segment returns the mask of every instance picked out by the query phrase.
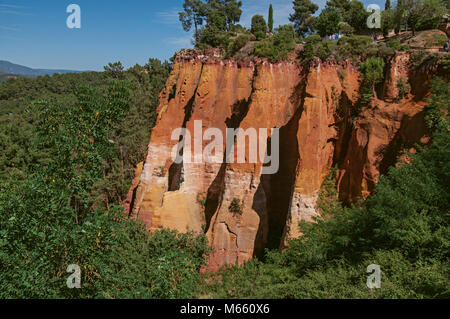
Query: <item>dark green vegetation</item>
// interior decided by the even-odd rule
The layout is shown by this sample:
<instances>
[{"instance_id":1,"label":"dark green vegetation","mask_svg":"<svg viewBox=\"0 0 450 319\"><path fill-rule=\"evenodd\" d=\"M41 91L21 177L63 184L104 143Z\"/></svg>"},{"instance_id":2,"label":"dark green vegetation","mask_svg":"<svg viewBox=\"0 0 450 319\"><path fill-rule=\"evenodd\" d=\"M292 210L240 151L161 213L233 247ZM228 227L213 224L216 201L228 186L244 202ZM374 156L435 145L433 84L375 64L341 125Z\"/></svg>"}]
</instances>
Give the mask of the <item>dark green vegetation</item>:
<instances>
[{"instance_id":1,"label":"dark green vegetation","mask_svg":"<svg viewBox=\"0 0 450 319\"><path fill-rule=\"evenodd\" d=\"M20 78L0 84L0 141L2 149L0 160L0 279L0 298L176 298L189 297L198 281L200 268L205 262L204 255L208 253L206 238L162 230L150 236L141 224L125 216L120 205L129 187L135 164L144 158L149 134L154 122L158 96L170 71L170 64L151 59L146 66L136 66L125 72L120 63L110 64L103 73L91 73L48 76L35 79ZM71 263L81 267L81 289L68 289L66 283L69 274L66 270Z\"/></svg>"},{"instance_id":2,"label":"dark green vegetation","mask_svg":"<svg viewBox=\"0 0 450 319\"><path fill-rule=\"evenodd\" d=\"M369 35L382 34L386 37L392 29L398 34L400 30L407 28L412 31L414 37L415 31L434 29L438 27L441 18L448 10L446 1L440 0L401 0L393 7L388 0L382 13L380 29L369 29L367 25L368 13L362 2L357 0L328 0L324 9L317 15L318 6L309 0L293 0L293 12L290 16L291 25L281 26L274 28L273 7L270 5L267 19L260 15L253 16L250 30L236 23L240 21L242 2L234 0L184 0L184 11L179 13L184 30L189 31L194 27L194 37L193 42L198 49L205 49L210 47L223 49L225 58L235 57L242 58L260 57L275 62L288 59L290 52L296 49L304 56L308 56L310 52L302 52L302 47L295 44L305 43L309 37L318 35L323 38L340 32L348 37L355 36L349 39L341 39L337 46L335 41L324 42L320 47L324 48L319 56L323 60L325 53L339 60L343 56L340 44L346 45L349 41L353 47L358 42L363 42L364 37L371 42ZM385 43L381 43L381 55L389 52ZM375 55L376 48L371 48L372 52L363 50L364 55ZM395 50L410 50L406 44L400 48L389 46ZM358 56L363 59L358 52L351 52L351 58ZM442 39L435 39L439 46L443 46ZM366 49L369 43L365 43L363 49ZM314 38L309 41L317 42ZM349 55L343 48L344 54ZM337 50L331 50L334 46Z\"/></svg>"},{"instance_id":3,"label":"dark green vegetation","mask_svg":"<svg viewBox=\"0 0 450 319\"><path fill-rule=\"evenodd\" d=\"M199 290L198 295L219 298L450 298L450 292L450 198L449 194L450 184L450 130L448 115L450 103L450 79L436 78L433 82L430 103L426 110L428 124L434 131L432 145L421 149L417 155L409 154L413 163L390 169L386 176L382 176L374 194L356 207L345 207L338 201L332 173L323 184L319 204L323 217L314 224L302 224L303 238L289 241L289 248L281 252L267 250L264 260L252 260L244 266L225 269L216 274L208 274ZM371 263L381 266L381 288L372 290L366 286L367 276L366 269Z\"/></svg>"},{"instance_id":4,"label":"dark green vegetation","mask_svg":"<svg viewBox=\"0 0 450 319\"><path fill-rule=\"evenodd\" d=\"M185 31L190 31L194 26L194 42L197 48L216 47L227 47L230 35L236 32L236 24L240 19L242 12L241 7L243 2L234 0L185 0L183 5L184 11L179 13L179 18Z\"/></svg>"},{"instance_id":5,"label":"dark green vegetation","mask_svg":"<svg viewBox=\"0 0 450 319\"><path fill-rule=\"evenodd\" d=\"M129 188L135 165L145 157L146 147L155 119L158 96L170 71L170 64L151 59L147 65L134 67L125 71L120 63L110 63L102 73L69 74L10 80L0 84L0 276L0 298L188 298L194 296L230 297L316 298L449 298L449 290L449 182L449 79L434 78L425 120L434 133L432 145L421 149L416 155L409 154L413 164L390 169L386 176L382 176L374 194L365 202L348 208L339 201L332 173L324 182L319 205L323 217L314 224L301 224L305 236L291 242L285 251L267 251L263 260L256 259L241 268L232 267L215 274L199 275L209 250L205 237L162 230L150 235L140 223L125 216L121 204ZM185 30L195 29L194 41L198 48L219 47L230 57L246 50L248 55L268 58L273 61L286 59L296 46L304 41L298 56L300 63L313 63L316 58L340 61L350 59L358 64L362 75L361 108L368 103L384 79L384 66L397 50L409 50L399 41L377 44L368 36L351 34L364 31L360 23L366 15L358 1L332 0L318 18L312 18L318 7L307 0L295 0L291 21L295 24L273 28L273 10L269 10L268 27L263 16L255 17L252 31L238 25L242 2L233 0L186 0L180 18ZM427 0L419 4L404 0L393 6L386 4L382 31L399 30L407 23L416 29L435 27L439 15L433 8L444 9L440 0ZM367 265L380 264L382 272L382 289L371 291L366 287ZM413 67L433 66L439 59L439 55L413 50L411 62ZM80 265L82 273L81 289L67 289L67 268L70 264ZM318 33L336 32L335 23L347 36L337 41L322 40ZM234 214L242 214L242 203L234 198L228 210ZM402 79L396 84L400 91L400 98L409 94L409 84ZM449 66L448 57L439 63ZM330 30L324 22L334 22Z\"/></svg>"},{"instance_id":6,"label":"dark green vegetation","mask_svg":"<svg viewBox=\"0 0 450 319\"><path fill-rule=\"evenodd\" d=\"M318 4L313 3L309 0L295 0L293 3L293 7L294 13L290 15L290 20L294 25L295 29L299 36L304 36L308 33L312 32L314 29L313 27L314 19L312 15L318 10Z\"/></svg>"}]
</instances>

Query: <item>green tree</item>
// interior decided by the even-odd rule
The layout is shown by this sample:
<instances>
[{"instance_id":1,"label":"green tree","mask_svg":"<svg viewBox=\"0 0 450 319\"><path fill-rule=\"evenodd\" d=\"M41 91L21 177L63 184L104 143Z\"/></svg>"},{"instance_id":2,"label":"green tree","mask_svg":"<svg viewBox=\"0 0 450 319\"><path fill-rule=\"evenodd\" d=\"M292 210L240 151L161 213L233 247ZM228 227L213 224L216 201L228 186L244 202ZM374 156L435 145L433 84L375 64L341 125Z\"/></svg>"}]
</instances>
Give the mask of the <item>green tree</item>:
<instances>
[{"instance_id":1,"label":"green tree","mask_svg":"<svg viewBox=\"0 0 450 319\"><path fill-rule=\"evenodd\" d=\"M301 54L302 59L309 62L316 57L319 57L323 62L328 58L330 54L330 50L327 41L322 41L321 37L317 34L313 34L306 38L304 48Z\"/></svg>"},{"instance_id":2,"label":"green tree","mask_svg":"<svg viewBox=\"0 0 450 319\"><path fill-rule=\"evenodd\" d=\"M293 5L294 13L290 15L289 20L294 23L295 30L299 36L304 36L308 33L312 32L314 19L313 15L318 9L318 4L313 3L309 0L294 0Z\"/></svg>"},{"instance_id":3,"label":"green tree","mask_svg":"<svg viewBox=\"0 0 450 319\"><path fill-rule=\"evenodd\" d=\"M387 37L389 33L394 27L394 16L393 12L389 9L382 12L381 21L381 30L383 34L384 37Z\"/></svg>"},{"instance_id":4,"label":"green tree","mask_svg":"<svg viewBox=\"0 0 450 319\"><path fill-rule=\"evenodd\" d=\"M338 10L333 7L326 7L321 13L318 18L315 19L315 25L314 23L315 28L321 37L339 32L339 24L342 20L341 21L341 16Z\"/></svg>"},{"instance_id":5,"label":"green tree","mask_svg":"<svg viewBox=\"0 0 450 319\"><path fill-rule=\"evenodd\" d=\"M370 57L365 61L361 63L359 69L364 82L363 87L367 87L371 89L374 96L375 89L375 85L381 82L384 78L384 71L385 63L383 59L378 57Z\"/></svg>"},{"instance_id":6,"label":"green tree","mask_svg":"<svg viewBox=\"0 0 450 319\"><path fill-rule=\"evenodd\" d=\"M385 9L386 11L391 10L391 4L390 0L386 0L385 5Z\"/></svg>"},{"instance_id":7,"label":"green tree","mask_svg":"<svg viewBox=\"0 0 450 319\"><path fill-rule=\"evenodd\" d=\"M274 31L276 31L275 35L273 39L273 43L277 51L277 58L284 60L288 58L288 53L295 49L295 31L292 25L281 25Z\"/></svg>"},{"instance_id":8,"label":"green tree","mask_svg":"<svg viewBox=\"0 0 450 319\"><path fill-rule=\"evenodd\" d=\"M422 13L417 23L416 28L418 31L422 30L433 29L437 29L439 26L441 18L449 11L445 6L445 4L440 0L423 0Z\"/></svg>"},{"instance_id":9,"label":"green tree","mask_svg":"<svg viewBox=\"0 0 450 319\"><path fill-rule=\"evenodd\" d=\"M206 7L202 0L184 0L183 7L184 11L179 12L179 19L182 24L183 29L188 33L191 29L194 24L194 36L196 43L199 39L199 28L203 23L206 17Z\"/></svg>"},{"instance_id":10,"label":"green tree","mask_svg":"<svg viewBox=\"0 0 450 319\"><path fill-rule=\"evenodd\" d=\"M229 33L240 19L242 12L241 7L243 2L234 0L208 0L205 6L206 25L199 30L198 40L196 42L196 48L218 47L227 48L230 42L230 37Z\"/></svg>"},{"instance_id":11,"label":"green tree","mask_svg":"<svg viewBox=\"0 0 450 319\"><path fill-rule=\"evenodd\" d=\"M405 5L404 0L398 0L397 3L394 13L393 18L394 29L396 34L399 34L401 27L405 22L404 16L405 14Z\"/></svg>"},{"instance_id":12,"label":"green tree","mask_svg":"<svg viewBox=\"0 0 450 319\"><path fill-rule=\"evenodd\" d=\"M327 7L331 7L337 9L341 15L341 17L344 17L351 7L351 0L329 0L325 3Z\"/></svg>"},{"instance_id":13,"label":"green tree","mask_svg":"<svg viewBox=\"0 0 450 319\"><path fill-rule=\"evenodd\" d=\"M273 13L273 8L272 4L270 4L268 18L268 28L270 33L274 32L273 31L274 23L273 15L274 11Z\"/></svg>"},{"instance_id":14,"label":"green tree","mask_svg":"<svg viewBox=\"0 0 450 319\"><path fill-rule=\"evenodd\" d=\"M408 25L409 28L411 28L412 34L414 36L416 31L417 25L421 17L423 17L423 2L420 0L405 0L405 9L406 21Z\"/></svg>"},{"instance_id":15,"label":"green tree","mask_svg":"<svg viewBox=\"0 0 450 319\"><path fill-rule=\"evenodd\" d=\"M275 33L273 37L266 39L255 44L253 51L254 55L263 58L267 58L271 61L275 62L288 59L290 53L295 47L295 31L292 25L283 25L275 29Z\"/></svg>"},{"instance_id":16,"label":"green tree","mask_svg":"<svg viewBox=\"0 0 450 319\"><path fill-rule=\"evenodd\" d=\"M231 26L239 22L242 12L241 8L242 6L242 1L232 0L208 0L206 5L207 7L207 14L206 12L208 23L209 25L214 24L224 31L230 31ZM216 21L221 21L217 23Z\"/></svg>"},{"instance_id":17,"label":"green tree","mask_svg":"<svg viewBox=\"0 0 450 319\"><path fill-rule=\"evenodd\" d=\"M344 22L340 22L338 25L339 30L345 35L349 35L353 34L354 30L348 23Z\"/></svg>"},{"instance_id":18,"label":"green tree","mask_svg":"<svg viewBox=\"0 0 450 319\"><path fill-rule=\"evenodd\" d=\"M349 24L356 32L360 32L367 29L367 19L370 14L366 11L362 2L355 0L351 0L348 11L345 12L343 16L343 20Z\"/></svg>"},{"instance_id":19,"label":"green tree","mask_svg":"<svg viewBox=\"0 0 450 319\"><path fill-rule=\"evenodd\" d=\"M105 73L111 78L113 79L117 79L119 80L124 78L123 72L124 70L124 68L121 62L119 60L118 62L112 63L110 63L106 66L104 66Z\"/></svg>"},{"instance_id":20,"label":"green tree","mask_svg":"<svg viewBox=\"0 0 450 319\"><path fill-rule=\"evenodd\" d=\"M256 36L257 40L261 40L265 38L266 37L267 29L267 25L265 20L263 16L259 15L255 15L252 17L251 28L251 32Z\"/></svg>"},{"instance_id":21,"label":"green tree","mask_svg":"<svg viewBox=\"0 0 450 319\"><path fill-rule=\"evenodd\" d=\"M129 146L134 137L148 141L149 135L143 138L138 135L123 137L128 126L135 132L149 131L152 110L170 69L170 65L151 58L145 67L136 66L120 75L131 82L113 80L109 85L105 73L63 75L37 79L26 79L31 98L37 94L38 101L27 107L21 105L32 118L30 146L47 151L48 157L44 154L34 163L25 163L26 178L21 182L12 177L0 180L0 246L0 298L190 298L199 278L199 272L209 251L205 237L162 230L150 235L141 223L127 219L119 200L104 206L104 196L96 197L96 187L112 175L109 163L125 161L121 154L136 153L135 148ZM66 282L68 275L66 269L72 263L81 267L81 289L67 289ZM11 99L0 102L11 110L16 89L26 95L18 83L2 83L0 92L9 92ZM140 161L145 154L145 149L138 157ZM140 104L145 94L146 104ZM4 118L0 110L0 122ZM142 121L136 123L136 116ZM14 122L16 127L22 122Z\"/></svg>"}]
</instances>

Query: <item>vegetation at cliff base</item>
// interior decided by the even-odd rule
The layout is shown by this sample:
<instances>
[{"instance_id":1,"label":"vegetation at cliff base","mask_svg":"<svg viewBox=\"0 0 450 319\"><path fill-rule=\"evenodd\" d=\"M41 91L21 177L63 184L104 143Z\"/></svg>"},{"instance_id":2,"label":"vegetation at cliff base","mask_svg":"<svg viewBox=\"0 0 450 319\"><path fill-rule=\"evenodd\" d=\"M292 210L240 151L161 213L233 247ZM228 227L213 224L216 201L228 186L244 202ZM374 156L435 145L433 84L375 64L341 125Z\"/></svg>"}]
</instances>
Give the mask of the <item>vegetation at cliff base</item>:
<instances>
[{"instance_id":1,"label":"vegetation at cliff base","mask_svg":"<svg viewBox=\"0 0 450 319\"><path fill-rule=\"evenodd\" d=\"M243 2L236 0L185 0L178 16L184 31L193 33L192 42L196 49L219 48L223 58L276 62L287 60L300 66L305 72L321 63L352 64L359 73L361 86L354 107L348 113L349 126L365 107L375 107L377 94L386 79L386 67L399 55L409 56L411 72L437 70L440 76L434 76L422 115L430 135L430 144L423 147L415 146L416 153L403 152L407 161L399 161L382 175L372 194L364 201L352 204L341 202L335 182L337 169L333 169L322 185L317 206L322 216L313 223L300 223L302 237L289 240L286 249L266 250L260 258L254 258L241 267L229 266L216 273L202 273L211 251L206 235L192 232L181 233L163 228L150 232L142 222L125 214L123 208L137 165L145 159L160 95L172 70L172 64L154 59L126 70L120 62L109 63L103 71L26 78L0 72L0 298L348 298L450 298L450 129L448 116L450 103L449 54L426 52L442 45L449 39L440 30L422 31L437 28L441 17L449 10L449 1L435 0L386 0L379 30L369 30L365 21L369 14L359 0L329 0L322 10L310 0L292 0L291 24L278 25L276 6L269 5L267 17L261 14L253 15L249 26L240 25ZM369 289L366 284L367 266L372 264L381 266L381 289ZM78 265L81 270L81 289L68 289L68 265ZM396 103L411 96L413 83L399 77L394 85L399 93ZM235 218L245 217L247 204L234 197L226 210ZM329 94L339 116L347 110L335 85ZM230 113L243 112L241 103L252 105L250 100L235 104ZM220 205L219 199L197 199L205 210L210 200ZM158 166L153 174L164 178L164 166ZM169 101L179 91L175 85L169 91ZM338 70L339 80L344 87L346 75ZM302 105L295 93L291 98L302 111ZM202 78L212 83L213 79L203 71ZM194 94L205 96L213 93L196 90ZM282 130L291 134L290 121ZM375 34L384 35L383 41L375 41ZM219 71L222 82L230 80ZM308 100L317 98L305 91ZM236 90L242 89L242 83L235 83ZM255 100L259 97L253 91L250 98Z\"/></svg>"},{"instance_id":2,"label":"vegetation at cliff base","mask_svg":"<svg viewBox=\"0 0 450 319\"><path fill-rule=\"evenodd\" d=\"M288 248L283 251L267 251L263 260L254 259L241 267L226 268L217 273L206 275L198 294L214 298L450 298L450 198L449 194L450 184L450 132L449 119L440 115L447 114L450 98L449 81L439 78L434 81L427 114L430 126L435 128L432 146L421 148L418 154L409 154L412 160L410 165L405 164L395 168L391 168L386 176L382 176L373 194L357 207L347 207L339 203L332 176L325 180L320 197L319 205L323 217L317 219L315 223L302 223L303 238L290 240ZM371 290L366 285L367 275L366 268L373 263L381 267L381 288Z\"/></svg>"}]
</instances>

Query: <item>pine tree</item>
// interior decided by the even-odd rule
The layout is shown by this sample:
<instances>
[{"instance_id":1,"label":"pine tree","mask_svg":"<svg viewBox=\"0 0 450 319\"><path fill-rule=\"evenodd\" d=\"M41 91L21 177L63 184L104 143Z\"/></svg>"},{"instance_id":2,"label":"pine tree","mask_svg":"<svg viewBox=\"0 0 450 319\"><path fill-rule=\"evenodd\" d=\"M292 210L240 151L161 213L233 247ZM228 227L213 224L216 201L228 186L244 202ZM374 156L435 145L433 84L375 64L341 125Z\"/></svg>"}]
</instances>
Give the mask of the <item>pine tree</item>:
<instances>
[{"instance_id":1,"label":"pine tree","mask_svg":"<svg viewBox=\"0 0 450 319\"><path fill-rule=\"evenodd\" d=\"M290 15L289 20L294 23L295 30L299 36L304 36L313 30L313 23L314 19L313 15L319 8L317 4L313 3L309 0L294 0L293 4L294 6L294 13Z\"/></svg>"}]
</instances>

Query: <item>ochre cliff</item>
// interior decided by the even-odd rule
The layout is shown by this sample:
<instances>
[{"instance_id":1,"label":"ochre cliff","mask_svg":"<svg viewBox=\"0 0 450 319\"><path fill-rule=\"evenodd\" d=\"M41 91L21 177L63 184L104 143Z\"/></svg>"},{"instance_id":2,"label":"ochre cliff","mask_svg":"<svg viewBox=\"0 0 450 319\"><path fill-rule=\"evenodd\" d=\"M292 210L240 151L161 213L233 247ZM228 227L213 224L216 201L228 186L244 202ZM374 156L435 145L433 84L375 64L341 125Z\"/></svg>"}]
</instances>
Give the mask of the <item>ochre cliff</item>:
<instances>
[{"instance_id":1,"label":"ochre cliff","mask_svg":"<svg viewBox=\"0 0 450 319\"><path fill-rule=\"evenodd\" d=\"M310 221L319 214L316 205L321 185L333 166L338 166L337 185L341 199L349 203L367 197L373 189L380 175L393 165L404 148L411 148L415 143L424 144L428 142L428 133L423 122L423 108L428 76L410 71L408 53L399 53L387 64L385 85L378 90L377 97L356 116L353 112L358 100L360 80L357 67L348 62L332 64L315 61L308 67L302 67L292 60L274 64L258 59L248 62L221 59L217 50L199 51L188 50L178 53L165 89L161 92L157 118L143 167L139 167L125 206L131 216L139 218L152 230L163 227L184 231L205 232L214 251L209 258L209 269L213 271L227 264L242 264L268 247L277 248L285 245L286 239L300 236L299 221ZM175 163L171 150L178 145L207 146L211 141L194 136L195 130L205 131L210 128L218 128L226 137L226 128L268 128L268 134L259 140L259 149L263 151L272 144L271 128L279 128L279 170L274 174L262 174L263 163L259 160L241 164L224 162L225 139L222 151L216 150L217 163L186 161ZM400 79L411 80L411 92L401 99L396 84ZM191 133L190 139L170 138L176 128L184 128ZM241 212L233 212L231 207L237 200Z\"/></svg>"}]
</instances>

